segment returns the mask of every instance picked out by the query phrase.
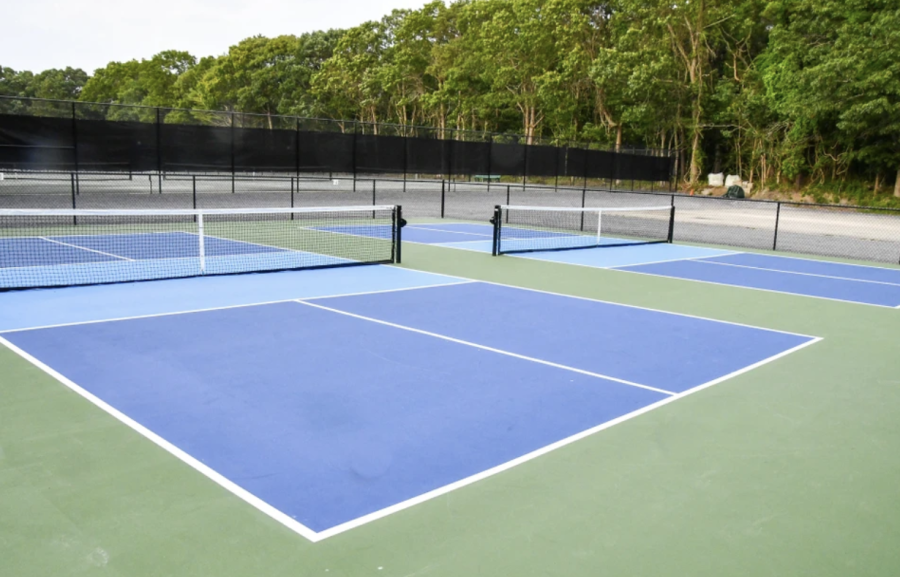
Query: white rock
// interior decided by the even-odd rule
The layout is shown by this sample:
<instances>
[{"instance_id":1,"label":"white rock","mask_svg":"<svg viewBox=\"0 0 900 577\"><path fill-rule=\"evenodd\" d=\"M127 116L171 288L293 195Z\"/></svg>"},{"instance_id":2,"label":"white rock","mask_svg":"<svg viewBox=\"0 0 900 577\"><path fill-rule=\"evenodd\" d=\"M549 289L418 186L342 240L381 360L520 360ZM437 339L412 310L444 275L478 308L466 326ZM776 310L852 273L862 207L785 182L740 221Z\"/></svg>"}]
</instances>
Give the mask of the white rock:
<instances>
[{"instance_id":1,"label":"white rock","mask_svg":"<svg viewBox=\"0 0 900 577\"><path fill-rule=\"evenodd\" d=\"M740 186L742 185L742 181L740 175L728 175L725 181L725 186L728 187L735 185Z\"/></svg>"},{"instance_id":2,"label":"white rock","mask_svg":"<svg viewBox=\"0 0 900 577\"><path fill-rule=\"evenodd\" d=\"M724 185L724 173L709 173L708 176L708 182L710 186L715 187L720 187Z\"/></svg>"}]
</instances>

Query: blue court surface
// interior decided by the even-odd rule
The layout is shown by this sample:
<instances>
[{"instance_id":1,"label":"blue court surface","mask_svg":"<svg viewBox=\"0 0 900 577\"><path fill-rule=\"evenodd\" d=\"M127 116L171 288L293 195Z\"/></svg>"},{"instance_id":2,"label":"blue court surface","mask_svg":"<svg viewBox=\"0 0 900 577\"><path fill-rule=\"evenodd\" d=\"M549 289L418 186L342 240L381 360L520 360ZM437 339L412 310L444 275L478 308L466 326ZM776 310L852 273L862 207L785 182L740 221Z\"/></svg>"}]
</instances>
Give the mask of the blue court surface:
<instances>
[{"instance_id":1,"label":"blue court surface","mask_svg":"<svg viewBox=\"0 0 900 577\"><path fill-rule=\"evenodd\" d=\"M237 494L313 541L322 539L496 473L569 442L815 343L813 337L487 283L427 275L388 267L367 267L371 273L354 269L355 287L333 270L286 274L273 297L294 293L296 299L263 304L240 303L247 295L231 294L220 309L186 312L191 302L170 291L170 312L148 316L129 289L150 292L152 287L179 283L186 295L198 291L184 283L216 281L205 279L36 292L19 303L34 314L44 299L52 304L38 321L63 326L5 331L1 337L73 388ZM86 316L104 310L99 299L117 294L131 294L132 318L76 322L54 299L95 304ZM7 329L22 321L13 315L0 320ZM163 306L161 296L149 310Z\"/></svg>"},{"instance_id":2,"label":"blue court surface","mask_svg":"<svg viewBox=\"0 0 900 577\"><path fill-rule=\"evenodd\" d=\"M204 261L201 265L199 236L186 232L159 232L154 233L82 235L0 238L0 286L19 287L63 285L73 274L87 279L102 278L114 282L118 280L144 280L196 275L202 266L206 274L221 274L315 266L324 266L348 263L347 259L208 235L204 237Z\"/></svg>"},{"instance_id":3,"label":"blue court surface","mask_svg":"<svg viewBox=\"0 0 900 577\"><path fill-rule=\"evenodd\" d=\"M894 308L900 308L900 270L873 266L857 265L782 256L739 252L676 244L653 244L632 246L524 253L504 256L623 271L712 283ZM489 224L440 223L410 225L404 228L404 241L486 253L490 253L492 228ZM527 230L520 237L527 242Z\"/></svg>"}]
</instances>

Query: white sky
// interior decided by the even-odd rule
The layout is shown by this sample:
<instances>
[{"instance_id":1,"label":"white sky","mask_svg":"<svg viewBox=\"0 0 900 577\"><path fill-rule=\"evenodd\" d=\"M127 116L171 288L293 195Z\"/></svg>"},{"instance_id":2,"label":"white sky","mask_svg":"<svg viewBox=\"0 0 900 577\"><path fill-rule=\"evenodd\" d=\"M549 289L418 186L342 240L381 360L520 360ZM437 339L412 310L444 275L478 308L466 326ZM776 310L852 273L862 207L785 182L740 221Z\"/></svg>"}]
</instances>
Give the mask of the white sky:
<instances>
[{"instance_id":1,"label":"white sky","mask_svg":"<svg viewBox=\"0 0 900 577\"><path fill-rule=\"evenodd\" d=\"M333 28L348 28L369 20L377 20L394 9L422 7L427 0L148 0L137 2L126 0L10 0L2 4L3 26L0 35L0 65L19 70L39 71L50 68L79 67L91 73L109 62L146 58L166 49L186 50L197 57L222 54L242 39L258 34L270 37Z\"/></svg>"}]
</instances>

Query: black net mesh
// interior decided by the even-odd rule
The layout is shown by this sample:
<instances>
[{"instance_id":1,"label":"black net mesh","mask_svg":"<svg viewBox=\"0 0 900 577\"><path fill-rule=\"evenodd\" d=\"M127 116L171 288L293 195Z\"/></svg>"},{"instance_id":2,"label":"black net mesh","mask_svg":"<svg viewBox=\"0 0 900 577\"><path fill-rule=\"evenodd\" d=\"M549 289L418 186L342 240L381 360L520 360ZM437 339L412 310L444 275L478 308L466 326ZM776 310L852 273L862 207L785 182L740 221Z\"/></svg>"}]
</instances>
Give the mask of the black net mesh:
<instances>
[{"instance_id":1,"label":"black net mesh","mask_svg":"<svg viewBox=\"0 0 900 577\"><path fill-rule=\"evenodd\" d=\"M670 206L593 209L577 209L544 207L502 206L495 211L494 220L496 254L622 246L666 242L671 242L671 228L675 210Z\"/></svg>"},{"instance_id":2,"label":"black net mesh","mask_svg":"<svg viewBox=\"0 0 900 577\"><path fill-rule=\"evenodd\" d=\"M0 289L64 286L296 269L330 267L389 262L394 260L397 235L395 207L387 206L337 208L246 210L91 211L81 210L31 211L0 211Z\"/></svg>"}]
</instances>

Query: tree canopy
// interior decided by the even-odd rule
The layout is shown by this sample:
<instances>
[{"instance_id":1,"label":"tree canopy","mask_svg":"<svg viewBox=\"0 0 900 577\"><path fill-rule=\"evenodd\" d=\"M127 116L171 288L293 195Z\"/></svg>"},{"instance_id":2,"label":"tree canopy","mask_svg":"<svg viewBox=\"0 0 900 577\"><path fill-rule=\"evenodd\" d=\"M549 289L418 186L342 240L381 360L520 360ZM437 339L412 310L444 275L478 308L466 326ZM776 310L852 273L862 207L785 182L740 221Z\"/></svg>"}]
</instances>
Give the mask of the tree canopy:
<instances>
[{"instance_id":1,"label":"tree canopy","mask_svg":"<svg viewBox=\"0 0 900 577\"><path fill-rule=\"evenodd\" d=\"M634 146L666 149L677 152L679 175L688 186L696 186L706 172L728 171L764 187L787 183L881 187L896 180L896 195L900 193L900 6L888 0L638 0L461 0L448 5L436 0L417 10L396 10L381 19L351 28L269 38L258 36L241 40L222 55L199 58L181 51L166 51L141 61L113 62L89 75L80 69L49 70L36 74L0 68L0 94L167 107L358 120L363 122L521 134L529 142L588 141L611 147ZM144 112L109 107L110 118L139 117Z\"/></svg>"}]
</instances>

